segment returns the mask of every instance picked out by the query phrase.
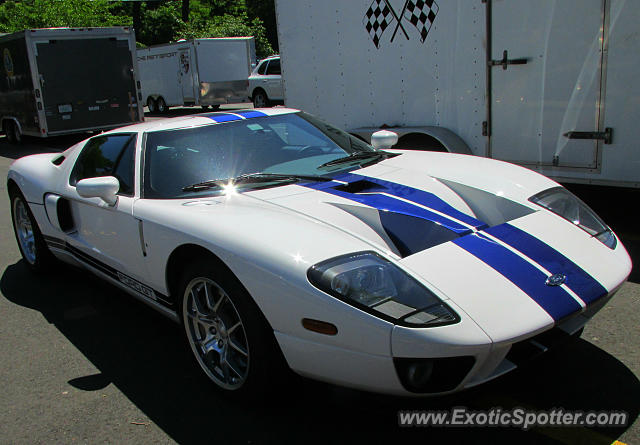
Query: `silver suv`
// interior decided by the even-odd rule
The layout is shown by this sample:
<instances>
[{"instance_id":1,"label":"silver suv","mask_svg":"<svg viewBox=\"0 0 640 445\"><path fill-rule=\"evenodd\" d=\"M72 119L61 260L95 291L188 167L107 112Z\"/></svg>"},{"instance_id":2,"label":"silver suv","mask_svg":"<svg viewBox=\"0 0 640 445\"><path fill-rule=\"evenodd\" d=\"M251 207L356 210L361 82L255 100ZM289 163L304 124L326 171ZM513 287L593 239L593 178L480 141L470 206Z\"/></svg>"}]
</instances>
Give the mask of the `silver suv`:
<instances>
[{"instance_id":1,"label":"silver suv","mask_svg":"<svg viewBox=\"0 0 640 445\"><path fill-rule=\"evenodd\" d=\"M249 77L249 86L250 98L253 102L255 108L268 107L275 103L284 103L284 97L283 86L281 73L280 56L271 56L260 61Z\"/></svg>"}]
</instances>

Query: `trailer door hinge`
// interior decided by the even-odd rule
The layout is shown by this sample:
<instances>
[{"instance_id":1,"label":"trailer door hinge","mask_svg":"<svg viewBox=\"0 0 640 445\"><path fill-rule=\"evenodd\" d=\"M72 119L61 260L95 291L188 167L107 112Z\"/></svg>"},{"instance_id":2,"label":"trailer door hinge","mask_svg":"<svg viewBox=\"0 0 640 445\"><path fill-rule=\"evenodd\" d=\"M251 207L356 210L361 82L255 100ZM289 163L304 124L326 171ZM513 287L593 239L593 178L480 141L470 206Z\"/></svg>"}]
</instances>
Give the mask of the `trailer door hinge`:
<instances>
[{"instance_id":1,"label":"trailer door hinge","mask_svg":"<svg viewBox=\"0 0 640 445\"><path fill-rule=\"evenodd\" d=\"M603 140L605 144L612 144L612 128L606 127L604 132L590 132L574 131L570 131L563 134L569 139L580 139Z\"/></svg>"},{"instance_id":2,"label":"trailer door hinge","mask_svg":"<svg viewBox=\"0 0 640 445\"><path fill-rule=\"evenodd\" d=\"M508 59L508 51L504 49L503 54L503 58L500 60L491 60L488 62L489 66L502 66L503 70L507 69L508 65L522 65L528 62L528 58Z\"/></svg>"}]
</instances>

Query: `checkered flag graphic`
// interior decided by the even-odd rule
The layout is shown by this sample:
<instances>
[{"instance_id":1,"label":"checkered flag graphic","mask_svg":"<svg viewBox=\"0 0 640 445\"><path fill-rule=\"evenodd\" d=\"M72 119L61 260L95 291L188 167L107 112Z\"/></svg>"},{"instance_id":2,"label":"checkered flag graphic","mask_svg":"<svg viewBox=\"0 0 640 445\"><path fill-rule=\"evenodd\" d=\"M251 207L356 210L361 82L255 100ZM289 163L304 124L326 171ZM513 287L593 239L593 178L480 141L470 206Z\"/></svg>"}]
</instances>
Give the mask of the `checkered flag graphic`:
<instances>
[{"instance_id":1,"label":"checkered flag graphic","mask_svg":"<svg viewBox=\"0 0 640 445\"><path fill-rule=\"evenodd\" d=\"M364 17L363 22L376 48L380 48L380 39L383 33L396 18L385 0L373 0Z\"/></svg>"},{"instance_id":2,"label":"checkered flag graphic","mask_svg":"<svg viewBox=\"0 0 640 445\"><path fill-rule=\"evenodd\" d=\"M408 0L406 6L404 13L404 18L414 25L418 29L422 44L424 42L434 21L439 9L438 5L432 0Z\"/></svg>"}]
</instances>

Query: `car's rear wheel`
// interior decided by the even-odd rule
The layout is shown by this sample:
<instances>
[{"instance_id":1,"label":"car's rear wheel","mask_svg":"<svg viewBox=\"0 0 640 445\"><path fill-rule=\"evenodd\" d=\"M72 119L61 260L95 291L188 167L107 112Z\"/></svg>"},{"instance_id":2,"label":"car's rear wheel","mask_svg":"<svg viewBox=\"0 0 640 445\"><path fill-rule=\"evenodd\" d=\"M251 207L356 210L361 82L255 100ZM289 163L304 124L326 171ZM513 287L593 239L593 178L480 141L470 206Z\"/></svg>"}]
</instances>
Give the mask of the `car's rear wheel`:
<instances>
[{"instance_id":1,"label":"car's rear wheel","mask_svg":"<svg viewBox=\"0 0 640 445\"><path fill-rule=\"evenodd\" d=\"M156 106L157 112L162 113L164 113L168 111L168 106L167 106L165 101L162 97L158 97L156 101Z\"/></svg>"},{"instance_id":2,"label":"car's rear wheel","mask_svg":"<svg viewBox=\"0 0 640 445\"><path fill-rule=\"evenodd\" d=\"M204 261L188 266L182 278L182 296L181 315L187 339L197 362L208 377L220 388L228 393L239 394L254 394L265 390L274 366L279 360L279 355L272 330L247 292L232 274L214 261Z\"/></svg>"},{"instance_id":3,"label":"car's rear wheel","mask_svg":"<svg viewBox=\"0 0 640 445\"><path fill-rule=\"evenodd\" d=\"M18 191L14 189L10 192L12 221L15 235L21 254L28 267L34 271L39 272L45 269L50 265L53 260L53 256L47 247L41 232L24 196Z\"/></svg>"},{"instance_id":4,"label":"car's rear wheel","mask_svg":"<svg viewBox=\"0 0 640 445\"><path fill-rule=\"evenodd\" d=\"M253 102L254 108L261 108L268 107L269 105L269 100L265 92L261 90L256 90L258 91L254 92L253 98Z\"/></svg>"},{"instance_id":5,"label":"car's rear wheel","mask_svg":"<svg viewBox=\"0 0 640 445\"><path fill-rule=\"evenodd\" d=\"M149 113L156 113L157 111L157 105L156 101L153 97L149 96L147 100L147 105Z\"/></svg>"}]
</instances>

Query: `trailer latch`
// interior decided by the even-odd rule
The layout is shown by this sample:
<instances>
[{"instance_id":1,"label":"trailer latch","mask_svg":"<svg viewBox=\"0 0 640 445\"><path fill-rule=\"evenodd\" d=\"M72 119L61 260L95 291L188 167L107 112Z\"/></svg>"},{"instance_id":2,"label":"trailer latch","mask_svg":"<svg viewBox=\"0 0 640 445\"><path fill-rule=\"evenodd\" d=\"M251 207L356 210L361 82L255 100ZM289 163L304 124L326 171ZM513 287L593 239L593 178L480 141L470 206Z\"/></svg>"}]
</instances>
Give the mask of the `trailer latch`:
<instances>
[{"instance_id":1,"label":"trailer latch","mask_svg":"<svg viewBox=\"0 0 640 445\"><path fill-rule=\"evenodd\" d=\"M508 51L504 49L503 54L503 58L500 60L492 60L488 62L490 66L502 66L503 70L507 69L508 65L522 65L527 63L528 59L526 58L508 59Z\"/></svg>"},{"instance_id":2,"label":"trailer latch","mask_svg":"<svg viewBox=\"0 0 640 445\"><path fill-rule=\"evenodd\" d=\"M612 128L606 127L604 132L592 132L570 131L563 134L569 139L582 139L599 140L603 140L605 144L612 144Z\"/></svg>"}]
</instances>

